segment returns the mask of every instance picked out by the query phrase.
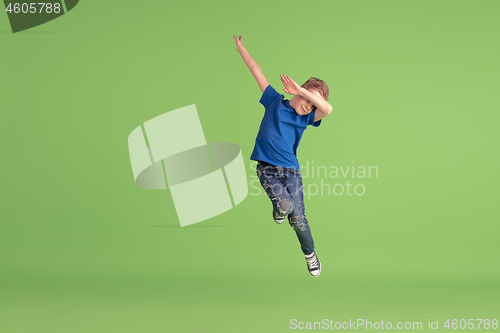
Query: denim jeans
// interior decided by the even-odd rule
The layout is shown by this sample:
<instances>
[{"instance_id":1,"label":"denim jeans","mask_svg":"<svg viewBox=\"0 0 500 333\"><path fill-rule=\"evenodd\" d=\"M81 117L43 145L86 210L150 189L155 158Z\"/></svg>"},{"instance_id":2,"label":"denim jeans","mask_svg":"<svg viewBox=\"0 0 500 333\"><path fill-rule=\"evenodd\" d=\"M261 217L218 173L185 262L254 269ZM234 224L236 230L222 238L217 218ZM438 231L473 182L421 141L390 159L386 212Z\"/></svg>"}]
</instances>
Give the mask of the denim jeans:
<instances>
[{"instance_id":1,"label":"denim jeans","mask_svg":"<svg viewBox=\"0 0 500 333\"><path fill-rule=\"evenodd\" d=\"M305 256L314 252L314 243L308 222L305 216L305 210L303 198L303 188L302 177L300 171L292 169L275 166L266 163L258 162L256 169L257 175L263 188L273 204L274 211L282 215L287 214L290 226L294 229L301 245L301 248ZM286 207L289 209L283 210L282 207ZM291 203L291 208L289 208L289 203Z\"/></svg>"}]
</instances>

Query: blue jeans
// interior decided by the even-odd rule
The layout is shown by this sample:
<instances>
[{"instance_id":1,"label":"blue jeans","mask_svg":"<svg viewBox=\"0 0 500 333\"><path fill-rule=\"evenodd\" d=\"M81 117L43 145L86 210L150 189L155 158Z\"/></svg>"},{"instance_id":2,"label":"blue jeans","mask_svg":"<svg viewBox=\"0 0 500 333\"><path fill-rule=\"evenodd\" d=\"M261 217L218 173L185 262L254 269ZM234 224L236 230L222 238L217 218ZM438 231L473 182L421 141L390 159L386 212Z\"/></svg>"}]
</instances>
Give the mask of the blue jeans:
<instances>
[{"instance_id":1,"label":"blue jeans","mask_svg":"<svg viewBox=\"0 0 500 333\"><path fill-rule=\"evenodd\" d=\"M303 188L302 177L300 171L292 169L275 166L267 163L259 162L256 168L257 175L263 188L268 196L271 200L275 212L281 215L287 215L290 225L295 231L301 246L302 251L306 255L310 254L314 252L314 243L308 222L305 216L305 210L303 198Z\"/></svg>"}]
</instances>

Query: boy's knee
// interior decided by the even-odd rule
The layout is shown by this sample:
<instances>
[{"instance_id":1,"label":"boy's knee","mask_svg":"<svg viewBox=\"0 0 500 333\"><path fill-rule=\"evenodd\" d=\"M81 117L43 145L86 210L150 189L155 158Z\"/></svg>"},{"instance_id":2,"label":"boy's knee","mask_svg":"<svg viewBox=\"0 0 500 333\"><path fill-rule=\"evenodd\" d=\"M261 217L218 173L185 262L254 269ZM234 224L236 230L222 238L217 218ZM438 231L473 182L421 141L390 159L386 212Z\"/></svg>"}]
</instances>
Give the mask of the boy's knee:
<instances>
[{"instance_id":1,"label":"boy's knee","mask_svg":"<svg viewBox=\"0 0 500 333\"><path fill-rule=\"evenodd\" d=\"M304 215L299 215L301 216L296 216L292 217L289 219L289 223L292 228L302 230L302 227L303 229L305 223L306 223Z\"/></svg>"},{"instance_id":2,"label":"boy's knee","mask_svg":"<svg viewBox=\"0 0 500 333\"><path fill-rule=\"evenodd\" d=\"M277 203L277 207L281 215L287 215L291 213L293 209L292 203L289 200L285 199L283 200L282 200Z\"/></svg>"}]
</instances>

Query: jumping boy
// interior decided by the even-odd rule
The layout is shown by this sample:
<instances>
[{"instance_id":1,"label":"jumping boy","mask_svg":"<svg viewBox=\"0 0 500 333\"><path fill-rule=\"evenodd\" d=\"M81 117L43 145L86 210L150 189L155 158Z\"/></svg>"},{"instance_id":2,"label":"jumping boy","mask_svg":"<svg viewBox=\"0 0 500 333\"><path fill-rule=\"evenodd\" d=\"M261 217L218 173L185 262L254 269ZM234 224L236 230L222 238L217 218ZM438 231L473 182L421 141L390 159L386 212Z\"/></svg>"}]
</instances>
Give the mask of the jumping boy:
<instances>
[{"instance_id":1,"label":"jumping boy","mask_svg":"<svg viewBox=\"0 0 500 333\"><path fill-rule=\"evenodd\" d=\"M327 102L329 90L325 82L316 78L312 78L305 82L301 87L288 76L281 75L281 81L285 87L284 92L295 96L290 100L285 100L283 95L278 93L268 82L257 62L253 59L243 45L241 37L232 36L236 40L237 50L255 78L263 94L259 102L265 107L265 112L259 129L251 159L258 162L256 171L261 184L273 205L273 218L276 223L281 224L288 217L289 224L295 231L306 259L308 270L313 277L320 276L321 266L315 251L314 244L309 225L305 215L302 178L296 154L303 132L309 124L318 128L322 119L332 112L332 106Z\"/></svg>"}]
</instances>

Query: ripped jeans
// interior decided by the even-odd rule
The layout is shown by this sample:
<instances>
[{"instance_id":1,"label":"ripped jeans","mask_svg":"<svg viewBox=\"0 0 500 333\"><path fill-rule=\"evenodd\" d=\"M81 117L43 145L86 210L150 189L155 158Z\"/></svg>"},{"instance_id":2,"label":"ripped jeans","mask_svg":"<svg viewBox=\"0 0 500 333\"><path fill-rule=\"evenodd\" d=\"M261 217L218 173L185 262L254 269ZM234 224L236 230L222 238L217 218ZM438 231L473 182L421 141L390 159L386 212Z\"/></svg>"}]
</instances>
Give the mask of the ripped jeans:
<instances>
[{"instance_id":1,"label":"ripped jeans","mask_svg":"<svg viewBox=\"0 0 500 333\"><path fill-rule=\"evenodd\" d=\"M282 215L288 214L289 224L295 231L301 246L302 251L306 255L310 254L314 252L314 243L308 222L305 216L305 210L303 198L303 188L302 177L300 171L292 169L280 167L265 163L259 161L256 168L257 175L263 188L270 199L276 212ZM282 207L288 207L284 211Z\"/></svg>"}]
</instances>

